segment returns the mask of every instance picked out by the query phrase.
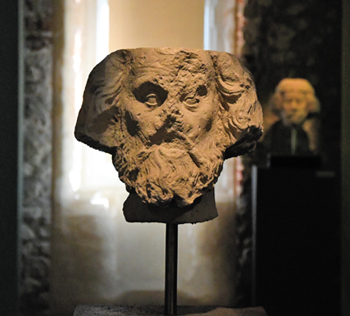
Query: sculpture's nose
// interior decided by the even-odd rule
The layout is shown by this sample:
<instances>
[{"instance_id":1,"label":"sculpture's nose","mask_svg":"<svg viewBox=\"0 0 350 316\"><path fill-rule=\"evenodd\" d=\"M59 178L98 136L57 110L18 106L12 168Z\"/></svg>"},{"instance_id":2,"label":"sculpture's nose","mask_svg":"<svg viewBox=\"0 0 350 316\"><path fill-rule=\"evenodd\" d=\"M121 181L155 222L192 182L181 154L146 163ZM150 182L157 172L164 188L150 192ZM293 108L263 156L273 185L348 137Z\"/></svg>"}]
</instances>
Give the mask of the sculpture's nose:
<instances>
[{"instance_id":1,"label":"sculpture's nose","mask_svg":"<svg viewBox=\"0 0 350 316\"><path fill-rule=\"evenodd\" d=\"M162 115L163 125L165 128L169 128L173 126L181 117L181 104L180 104L174 100L170 100L170 101L164 103L163 106L163 111Z\"/></svg>"},{"instance_id":2,"label":"sculpture's nose","mask_svg":"<svg viewBox=\"0 0 350 316\"><path fill-rule=\"evenodd\" d=\"M173 101L168 103L168 114L172 115L176 115L175 116L180 114L181 110L180 111L181 107L181 102L178 100L173 100Z\"/></svg>"},{"instance_id":3,"label":"sculpture's nose","mask_svg":"<svg viewBox=\"0 0 350 316\"><path fill-rule=\"evenodd\" d=\"M173 103L163 103L162 110L158 118L158 123L154 125L154 130L152 134L149 138L155 144L159 144L165 142L171 142L173 139L178 138L179 132L181 135L181 125L182 127L181 120L182 116L181 112L181 108L179 104Z\"/></svg>"}]
</instances>

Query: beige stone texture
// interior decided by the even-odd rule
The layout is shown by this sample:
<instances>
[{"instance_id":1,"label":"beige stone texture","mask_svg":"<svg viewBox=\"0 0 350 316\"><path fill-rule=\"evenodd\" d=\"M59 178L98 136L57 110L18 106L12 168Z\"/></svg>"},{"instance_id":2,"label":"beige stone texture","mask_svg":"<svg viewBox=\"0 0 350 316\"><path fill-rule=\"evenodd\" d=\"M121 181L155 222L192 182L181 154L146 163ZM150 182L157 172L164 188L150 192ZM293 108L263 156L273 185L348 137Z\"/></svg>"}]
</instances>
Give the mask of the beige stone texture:
<instances>
[{"instance_id":1,"label":"beige stone texture","mask_svg":"<svg viewBox=\"0 0 350 316\"><path fill-rule=\"evenodd\" d=\"M167 48L138 48L140 49L119 50L109 55L92 70L85 89L83 103L75 128L75 135L78 140L94 148L110 153L113 158L113 163L128 191L137 194L144 204L158 209L153 219L142 220L142 216L136 220L143 221L169 222L163 215L171 208L186 208L195 205L204 193L212 190L222 169L224 159L246 153L253 149L262 132L262 111L256 95L254 83L250 74L235 56L227 53L200 50ZM206 216L194 217L189 222L193 223L211 219ZM124 214L129 211L125 203Z\"/></svg>"}]
</instances>

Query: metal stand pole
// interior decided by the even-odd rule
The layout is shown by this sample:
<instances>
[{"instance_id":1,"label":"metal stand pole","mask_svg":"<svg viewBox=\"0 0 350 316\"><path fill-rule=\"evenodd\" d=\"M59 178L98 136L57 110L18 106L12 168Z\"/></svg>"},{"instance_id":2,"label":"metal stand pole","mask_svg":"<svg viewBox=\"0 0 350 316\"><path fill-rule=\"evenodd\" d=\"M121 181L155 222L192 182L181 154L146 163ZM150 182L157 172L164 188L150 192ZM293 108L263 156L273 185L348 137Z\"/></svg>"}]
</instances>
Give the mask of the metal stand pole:
<instances>
[{"instance_id":1,"label":"metal stand pole","mask_svg":"<svg viewBox=\"0 0 350 316\"><path fill-rule=\"evenodd\" d=\"M178 243L178 224L166 224L166 252L165 257L166 261L165 272L165 315L176 315L177 303L177 267Z\"/></svg>"}]
</instances>

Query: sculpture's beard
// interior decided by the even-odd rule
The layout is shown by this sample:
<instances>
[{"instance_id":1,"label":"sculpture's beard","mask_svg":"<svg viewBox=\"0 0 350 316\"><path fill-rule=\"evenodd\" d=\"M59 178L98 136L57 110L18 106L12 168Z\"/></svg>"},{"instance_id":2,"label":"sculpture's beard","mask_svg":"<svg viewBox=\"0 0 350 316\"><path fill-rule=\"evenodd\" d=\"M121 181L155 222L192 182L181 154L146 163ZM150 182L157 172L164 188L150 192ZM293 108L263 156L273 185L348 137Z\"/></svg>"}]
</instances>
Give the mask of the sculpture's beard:
<instances>
[{"instance_id":1,"label":"sculpture's beard","mask_svg":"<svg viewBox=\"0 0 350 316\"><path fill-rule=\"evenodd\" d=\"M196 198L200 196L205 192L212 189L222 169L223 159L223 148L219 148L214 138L212 142L206 141L200 148L199 145L189 147L188 142L181 142L163 143L159 145L154 145L149 148L143 145L135 147L135 143L126 142L123 147L123 151L119 150L113 157L113 162L119 173L120 178L126 185L129 192L134 189L144 202L159 206L167 206L173 201L180 207L192 204Z\"/></svg>"}]
</instances>

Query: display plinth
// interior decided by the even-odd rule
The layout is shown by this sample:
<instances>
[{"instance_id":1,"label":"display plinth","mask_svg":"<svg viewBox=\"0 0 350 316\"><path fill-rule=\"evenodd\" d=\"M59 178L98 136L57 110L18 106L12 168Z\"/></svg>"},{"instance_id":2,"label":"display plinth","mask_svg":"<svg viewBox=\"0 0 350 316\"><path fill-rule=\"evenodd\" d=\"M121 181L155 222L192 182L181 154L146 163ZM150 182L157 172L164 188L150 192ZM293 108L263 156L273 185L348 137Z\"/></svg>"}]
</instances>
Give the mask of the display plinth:
<instances>
[{"instance_id":1,"label":"display plinth","mask_svg":"<svg viewBox=\"0 0 350 316\"><path fill-rule=\"evenodd\" d=\"M114 306L92 305L80 305L76 308L73 316L114 316L145 315L149 316L154 315L164 315L164 306ZM177 306L177 315L206 316L268 316L262 307L253 307L240 309L209 306Z\"/></svg>"}]
</instances>

